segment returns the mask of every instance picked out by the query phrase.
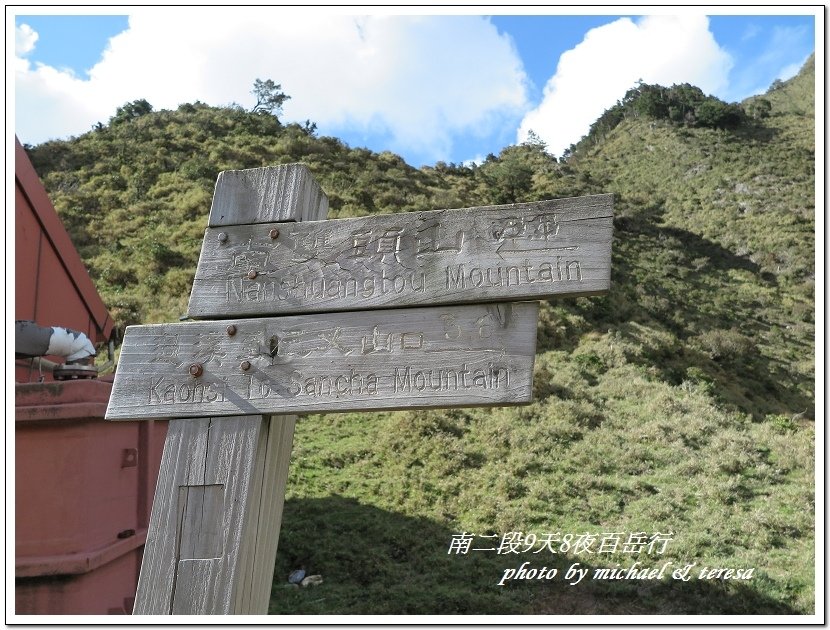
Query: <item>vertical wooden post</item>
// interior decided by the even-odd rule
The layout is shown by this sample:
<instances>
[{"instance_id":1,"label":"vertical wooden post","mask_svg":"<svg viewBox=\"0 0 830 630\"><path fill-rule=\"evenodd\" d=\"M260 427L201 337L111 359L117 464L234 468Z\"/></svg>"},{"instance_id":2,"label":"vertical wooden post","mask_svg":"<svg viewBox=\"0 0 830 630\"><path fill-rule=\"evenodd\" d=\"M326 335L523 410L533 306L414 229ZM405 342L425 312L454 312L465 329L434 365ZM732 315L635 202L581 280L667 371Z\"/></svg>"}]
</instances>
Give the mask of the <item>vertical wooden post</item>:
<instances>
[{"instance_id":1,"label":"vertical wooden post","mask_svg":"<svg viewBox=\"0 0 830 630\"><path fill-rule=\"evenodd\" d=\"M133 614L267 614L296 416L241 416L228 418L175 419L170 422L155 495ZM306 167L295 164L219 173L208 223L212 226L325 219L328 200Z\"/></svg>"}]
</instances>

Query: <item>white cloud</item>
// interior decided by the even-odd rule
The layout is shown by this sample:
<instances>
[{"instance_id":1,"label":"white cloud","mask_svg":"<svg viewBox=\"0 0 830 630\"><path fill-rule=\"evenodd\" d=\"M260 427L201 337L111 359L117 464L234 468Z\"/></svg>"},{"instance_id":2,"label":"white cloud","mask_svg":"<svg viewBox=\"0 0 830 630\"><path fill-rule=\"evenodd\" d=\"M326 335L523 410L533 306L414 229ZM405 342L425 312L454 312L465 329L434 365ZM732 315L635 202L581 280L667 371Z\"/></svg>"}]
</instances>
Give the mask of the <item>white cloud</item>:
<instances>
[{"instance_id":1,"label":"white cloud","mask_svg":"<svg viewBox=\"0 0 830 630\"><path fill-rule=\"evenodd\" d=\"M38 34L28 25L25 23L15 27L15 56L24 56L33 50L38 38Z\"/></svg>"},{"instance_id":2,"label":"white cloud","mask_svg":"<svg viewBox=\"0 0 830 630\"><path fill-rule=\"evenodd\" d=\"M216 105L235 102L252 107L251 89L255 78L272 79L292 98L284 104L284 120L313 120L324 134L345 129L387 133L394 144L410 146L441 159L457 133L488 133L507 116L519 116L526 106L526 76L510 38L500 35L487 18L472 16L435 17L374 16L360 17L270 7L225 8L204 6L195 19L193 7L142 10L130 17L128 30L112 38L102 58L85 80L46 66L17 65L16 128L23 142L37 143L49 138L84 132L97 121L106 121L123 103L144 97L157 109L177 107L180 103L198 100Z\"/></svg>"},{"instance_id":3,"label":"white cloud","mask_svg":"<svg viewBox=\"0 0 830 630\"><path fill-rule=\"evenodd\" d=\"M750 58L743 62L737 73L732 78L730 88L720 97L730 101L740 101L752 95L765 93L775 79L786 80L793 77L801 68L814 49L811 30L804 26L787 27L777 26L763 40ZM798 58L797 62L792 61L794 57Z\"/></svg>"},{"instance_id":4,"label":"white cloud","mask_svg":"<svg viewBox=\"0 0 830 630\"><path fill-rule=\"evenodd\" d=\"M777 78L783 81L786 81L794 77L803 67L807 60L809 56L800 61L786 66L781 69L777 74Z\"/></svg>"},{"instance_id":5,"label":"white cloud","mask_svg":"<svg viewBox=\"0 0 830 630\"><path fill-rule=\"evenodd\" d=\"M87 132L95 121L108 119L109 115L114 114L114 108L102 116L102 100L99 94L78 88L84 83L69 72L61 71L39 64L33 69L27 60L16 60L16 105L15 130L21 142L33 144L50 139Z\"/></svg>"},{"instance_id":6,"label":"white cloud","mask_svg":"<svg viewBox=\"0 0 830 630\"><path fill-rule=\"evenodd\" d=\"M741 41L745 43L753 39L754 39L762 33L762 30L760 26L756 24L751 23L747 25L747 26L744 32L741 37Z\"/></svg>"},{"instance_id":7,"label":"white cloud","mask_svg":"<svg viewBox=\"0 0 830 630\"><path fill-rule=\"evenodd\" d=\"M792 52L798 50L812 50L809 39L809 33L807 28L803 26L796 27L774 27L772 38L767 48L760 57L760 62L773 69L776 78L783 80L789 79L796 75L809 57L808 53L799 62L787 63L787 57L792 57Z\"/></svg>"},{"instance_id":8,"label":"white cloud","mask_svg":"<svg viewBox=\"0 0 830 630\"><path fill-rule=\"evenodd\" d=\"M545 87L541 104L525 116L519 128L518 141L524 141L531 129L546 142L550 151L557 155L587 133L591 124L641 79L645 82L663 84L690 83L699 87L706 93L715 93L725 88L732 63L731 57L719 47L709 29L708 17L689 14L680 16L649 16L636 21L624 18L590 30L579 45L561 55L556 72Z\"/></svg>"}]
</instances>

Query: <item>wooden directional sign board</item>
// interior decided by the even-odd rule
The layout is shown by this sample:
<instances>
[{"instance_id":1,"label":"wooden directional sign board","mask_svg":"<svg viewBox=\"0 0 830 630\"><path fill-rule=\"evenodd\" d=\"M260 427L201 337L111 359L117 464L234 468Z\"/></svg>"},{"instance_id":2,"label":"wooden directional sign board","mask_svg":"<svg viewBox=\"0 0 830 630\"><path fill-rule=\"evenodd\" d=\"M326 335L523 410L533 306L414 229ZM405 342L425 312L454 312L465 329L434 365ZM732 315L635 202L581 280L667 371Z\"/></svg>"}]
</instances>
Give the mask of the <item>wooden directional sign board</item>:
<instances>
[{"instance_id":1,"label":"wooden directional sign board","mask_svg":"<svg viewBox=\"0 0 830 630\"><path fill-rule=\"evenodd\" d=\"M268 413L281 414L310 412L520 404L531 402L538 304L534 303L490 304L292 316L226 321L193 322L128 327L122 347L120 363L106 415L107 419L219 416Z\"/></svg>"},{"instance_id":2,"label":"wooden directional sign board","mask_svg":"<svg viewBox=\"0 0 830 630\"><path fill-rule=\"evenodd\" d=\"M358 310L448 304L460 304L598 294L610 289L612 218L612 194L519 204L318 221L209 227L206 232L189 305L190 317L205 318Z\"/></svg>"},{"instance_id":3,"label":"wooden directional sign board","mask_svg":"<svg viewBox=\"0 0 830 630\"><path fill-rule=\"evenodd\" d=\"M413 408L521 404L531 401L538 304L520 300L603 293L610 285L612 196L604 195L520 204L325 221L327 198L303 164L223 172L219 176L190 301L189 316L206 321L128 327L106 417L112 420L172 418L164 451L134 609L140 614L260 612L267 612L295 418L296 413Z\"/></svg>"}]
</instances>

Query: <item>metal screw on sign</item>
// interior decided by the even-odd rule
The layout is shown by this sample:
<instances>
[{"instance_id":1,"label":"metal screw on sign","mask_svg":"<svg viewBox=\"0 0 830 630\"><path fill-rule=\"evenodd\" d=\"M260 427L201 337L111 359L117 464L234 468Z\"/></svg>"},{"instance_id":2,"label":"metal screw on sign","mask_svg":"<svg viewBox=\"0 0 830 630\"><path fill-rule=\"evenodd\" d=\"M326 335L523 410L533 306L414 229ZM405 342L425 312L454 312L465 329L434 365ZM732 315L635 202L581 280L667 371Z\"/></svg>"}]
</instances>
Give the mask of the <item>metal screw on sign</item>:
<instances>
[{"instance_id":1,"label":"metal screw on sign","mask_svg":"<svg viewBox=\"0 0 830 630\"><path fill-rule=\"evenodd\" d=\"M283 165L264 169L225 171L219 176L187 313L193 322L128 327L106 417L110 420L170 418L134 606L135 614L264 614L268 610L296 413L525 404L531 401L538 307L526 300L603 293L609 290L613 218L611 194L516 205L481 207L326 221L327 198L303 165ZM288 371L320 381L331 396L277 387ZM290 238L276 245L284 221L291 221ZM191 358L192 364L171 362L171 353ZM196 380L186 383L182 367ZM308 257L308 249L326 249ZM445 352L436 365L434 352ZM207 373L201 360L212 361Z\"/></svg>"},{"instance_id":2,"label":"metal screw on sign","mask_svg":"<svg viewBox=\"0 0 830 630\"><path fill-rule=\"evenodd\" d=\"M241 370L242 352L250 352L253 328L227 312L209 322L189 322L161 338L155 333L149 352L169 353L175 348L192 363L172 364L166 376L157 370L162 361L153 361L154 377L138 398L140 407L170 419L133 611L141 615L267 614L296 416L283 413L264 414L235 389L243 381L251 391L271 386L251 379L263 364L248 360L248 371ZM329 201L306 167L298 164L222 172L217 180L202 252L208 257L216 250L220 276L226 272L227 294L235 301L238 282L244 289L246 298L272 287L258 286L270 269L279 270L269 262L275 251L290 251L269 237L280 221L325 221ZM242 253L242 245L252 237L253 247ZM210 373L204 367L204 357L212 359ZM220 409L231 400L231 414ZM193 365L190 383L183 378ZM249 269L256 280L247 285ZM265 330L265 346L273 332ZM189 325L205 326L197 331Z\"/></svg>"}]
</instances>

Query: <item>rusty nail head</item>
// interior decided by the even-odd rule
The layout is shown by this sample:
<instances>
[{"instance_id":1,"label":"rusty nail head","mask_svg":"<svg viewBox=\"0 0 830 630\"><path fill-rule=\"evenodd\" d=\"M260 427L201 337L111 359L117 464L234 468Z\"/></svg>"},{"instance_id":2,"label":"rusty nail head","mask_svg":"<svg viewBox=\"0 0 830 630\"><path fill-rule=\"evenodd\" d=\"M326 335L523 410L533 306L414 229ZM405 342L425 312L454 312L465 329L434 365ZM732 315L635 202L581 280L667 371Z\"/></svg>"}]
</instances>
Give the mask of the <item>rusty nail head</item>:
<instances>
[{"instance_id":1,"label":"rusty nail head","mask_svg":"<svg viewBox=\"0 0 830 630\"><path fill-rule=\"evenodd\" d=\"M252 269L253 270L249 270L247 274L247 277L252 280L256 278L258 274L257 271Z\"/></svg>"},{"instance_id":2,"label":"rusty nail head","mask_svg":"<svg viewBox=\"0 0 830 630\"><path fill-rule=\"evenodd\" d=\"M226 331L229 336L232 336L236 334L237 330L236 326L232 324L227 326Z\"/></svg>"},{"instance_id":3,"label":"rusty nail head","mask_svg":"<svg viewBox=\"0 0 830 630\"><path fill-rule=\"evenodd\" d=\"M202 364L195 363L190 365L189 369L189 373L194 377L198 377L202 375L203 371Z\"/></svg>"},{"instance_id":4,"label":"rusty nail head","mask_svg":"<svg viewBox=\"0 0 830 630\"><path fill-rule=\"evenodd\" d=\"M279 229L275 228L271 228L269 232L270 239L277 239L280 233Z\"/></svg>"},{"instance_id":5,"label":"rusty nail head","mask_svg":"<svg viewBox=\"0 0 830 630\"><path fill-rule=\"evenodd\" d=\"M249 361L245 360L240 364L241 370L246 371L250 369L251 365Z\"/></svg>"},{"instance_id":6,"label":"rusty nail head","mask_svg":"<svg viewBox=\"0 0 830 630\"><path fill-rule=\"evenodd\" d=\"M220 232L218 235L218 242L223 243L227 242L228 238L228 234L224 232Z\"/></svg>"}]
</instances>

